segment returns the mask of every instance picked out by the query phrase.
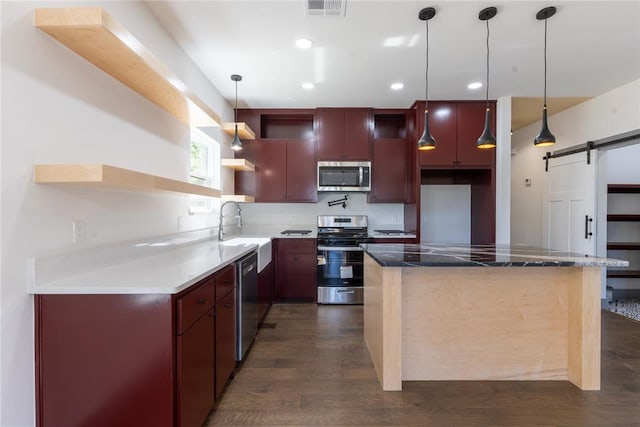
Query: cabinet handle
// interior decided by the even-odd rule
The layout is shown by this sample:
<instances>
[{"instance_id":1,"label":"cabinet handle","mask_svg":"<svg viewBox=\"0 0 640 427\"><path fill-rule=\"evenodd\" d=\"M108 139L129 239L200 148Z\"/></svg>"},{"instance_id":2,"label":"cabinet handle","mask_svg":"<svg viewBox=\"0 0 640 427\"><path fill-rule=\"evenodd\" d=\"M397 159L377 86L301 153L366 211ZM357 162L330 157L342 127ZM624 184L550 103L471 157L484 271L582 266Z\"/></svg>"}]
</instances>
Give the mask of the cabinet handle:
<instances>
[{"instance_id":1,"label":"cabinet handle","mask_svg":"<svg viewBox=\"0 0 640 427\"><path fill-rule=\"evenodd\" d=\"M233 306L230 304L225 304L224 307L226 308L230 308Z\"/></svg>"},{"instance_id":2,"label":"cabinet handle","mask_svg":"<svg viewBox=\"0 0 640 427\"><path fill-rule=\"evenodd\" d=\"M590 218L589 215L585 215L585 239L590 239L588 238L594 234L590 231L589 230L589 224L592 223L593 219L594 218Z\"/></svg>"},{"instance_id":3,"label":"cabinet handle","mask_svg":"<svg viewBox=\"0 0 640 427\"><path fill-rule=\"evenodd\" d=\"M205 304L206 300L205 298L200 298L197 300L197 304L201 304L201 305Z\"/></svg>"}]
</instances>

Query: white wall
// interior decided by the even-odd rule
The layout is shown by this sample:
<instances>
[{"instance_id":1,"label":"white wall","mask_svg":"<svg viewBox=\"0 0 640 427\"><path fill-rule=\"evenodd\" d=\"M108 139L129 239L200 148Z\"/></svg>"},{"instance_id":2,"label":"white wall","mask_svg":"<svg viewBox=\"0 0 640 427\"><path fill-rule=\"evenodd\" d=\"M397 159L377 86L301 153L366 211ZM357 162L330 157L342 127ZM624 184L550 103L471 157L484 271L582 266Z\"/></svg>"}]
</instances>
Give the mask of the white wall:
<instances>
[{"instance_id":1,"label":"white wall","mask_svg":"<svg viewBox=\"0 0 640 427\"><path fill-rule=\"evenodd\" d=\"M2 73L1 149L0 156L2 266L0 288L1 319L0 342L0 426L30 426L34 424L34 368L33 299L26 291L26 261L28 257L83 248L72 244L71 224L73 220L85 220L87 228L87 247L176 232L178 215L183 217L183 229L188 230L216 225L212 215L188 216L189 196L88 190L32 184L32 167L38 163L99 162L186 181L189 173L188 127L31 25L34 7L97 6L91 2L9 2L1 1ZM224 119L231 120L233 111L218 92L156 21L141 2L105 2L105 9L146 46ZM232 174L226 170L224 177L226 190L233 188ZM229 140L217 129L209 132L218 139ZM223 147L224 154L231 157L229 150Z\"/></svg>"},{"instance_id":2,"label":"white wall","mask_svg":"<svg viewBox=\"0 0 640 427\"><path fill-rule=\"evenodd\" d=\"M549 127L556 137L557 143L554 147L539 148L533 147L533 140L540 128L540 121L514 132L512 136L512 143L515 153L512 157L511 172L511 243L541 246L543 233L542 226L542 188L544 169L544 162L542 158L546 150L553 151L626 132L640 128L640 80L636 80L593 99L557 114L549 118ZM531 178L531 187L525 187L525 178ZM626 165L614 166L612 168L624 168Z\"/></svg>"}]
</instances>

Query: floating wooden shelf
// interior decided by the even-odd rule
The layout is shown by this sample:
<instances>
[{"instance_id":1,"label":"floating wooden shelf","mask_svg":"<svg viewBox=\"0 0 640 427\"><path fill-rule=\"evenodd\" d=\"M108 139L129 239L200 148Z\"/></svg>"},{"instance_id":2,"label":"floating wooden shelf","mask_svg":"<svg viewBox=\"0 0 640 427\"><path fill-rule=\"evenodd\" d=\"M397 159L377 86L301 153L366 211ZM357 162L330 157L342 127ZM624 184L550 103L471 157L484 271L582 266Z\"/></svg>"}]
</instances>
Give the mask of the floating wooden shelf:
<instances>
[{"instance_id":1,"label":"floating wooden shelf","mask_svg":"<svg viewBox=\"0 0 640 427\"><path fill-rule=\"evenodd\" d=\"M87 7L83 8L36 9L34 15L34 25L107 73L188 125L205 127L220 126L221 121L218 115L188 89L186 85L133 36L100 7Z\"/></svg>"},{"instance_id":2,"label":"floating wooden shelf","mask_svg":"<svg viewBox=\"0 0 640 427\"><path fill-rule=\"evenodd\" d=\"M228 201L232 201L240 203L254 203L256 199L252 196L242 195L223 195L222 197L222 201L224 202Z\"/></svg>"},{"instance_id":3,"label":"floating wooden shelf","mask_svg":"<svg viewBox=\"0 0 640 427\"><path fill-rule=\"evenodd\" d=\"M255 133L246 123L242 122L238 122L238 134L240 139L249 140L255 139ZM235 134L235 122L229 123L223 123L222 125L223 131L232 136Z\"/></svg>"},{"instance_id":4,"label":"floating wooden shelf","mask_svg":"<svg viewBox=\"0 0 640 427\"><path fill-rule=\"evenodd\" d=\"M57 184L109 189L118 189L151 192L160 191L189 194L219 198L222 193L218 190L189 183L129 170L103 164L43 164L34 166L34 179L36 183L45 184Z\"/></svg>"},{"instance_id":5,"label":"floating wooden shelf","mask_svg":"<svg viewBox=\"0 0 640 427\"><path fill-rule=\"evenodd\" d=\"M640 221L640 214L610 214L608 215L607 216L607 220L613 222L636 222Z\"/></svg>"},{"instance_id":6,"label":"floating wooden shelf","mask_svg":"<svg viewBox=\"0 0 640 427\"><path fill-rule=\"evenodd\" d=\"M640 184L608 184L608 193L612 194L615 193L631 194L632 193L640 193Z\"/></svg>"},{"instance_id":7,"label":"floating wooden shelf","mask_svg":"<svg viewBox=\"0 0 640 427\"><path fill-rule=\"evenodd\" d=\"M221 159L221 165L228 168L233 169L237 171L254 171L255 169L254 164L250 162L245 159Z\"/></svg>"},{"instance_id":8,"label":"floating wooden shelf","mask_svg":"<svg viewBox=\"0 0 640 427\"><path fill-rule=\"evenodd\" d=\"M607 249L612 250L640 250L640 242L611 242L607 243Z\"/></svg>"},{"instance_id":9,"label":"floating wooden shelf","mask_svg":"<svg viewBox=\"0 0 640 427\"><path fill-rule=\"evenodd\" d=\"M607 277L610 278L640 278L640 270L609 270L608 268L607 273Z\"/></svg>"}]
</instances>

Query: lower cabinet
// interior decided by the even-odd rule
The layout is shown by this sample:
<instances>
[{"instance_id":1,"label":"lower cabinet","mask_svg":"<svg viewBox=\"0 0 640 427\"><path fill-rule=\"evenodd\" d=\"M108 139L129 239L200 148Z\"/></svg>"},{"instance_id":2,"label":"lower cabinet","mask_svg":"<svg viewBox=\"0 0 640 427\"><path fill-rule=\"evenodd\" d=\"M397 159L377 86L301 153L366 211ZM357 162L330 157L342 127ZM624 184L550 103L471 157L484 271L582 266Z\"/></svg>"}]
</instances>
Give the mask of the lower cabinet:
<instances>
[{"instance_id":1,"label":"lower cabinet","mask_svg":"<svg viewBox=\"0 0 640 427\"><path fill-rule=\"evenodd\" d=\"M182 427L201 426L235 367L235 286L235 267L231 265L178 294L66 295L35 295L35 334L36 426L90 426L94 427L127 426Z\"/></svg>"},{"instance_id":2,"label":"lower cabinet","mask_svg":"<svg viewBox=\"0 0 640 427\"><path fill-rule=\"evenodd\" d=\"M317 255L317 247L315 239L302 238L291 238L289 239L277 239L276 248L276 257L277 262L276 273L276 291L275 300L284 302L291 301L306 301L311 302L315 300L317 292L316 279Z\"/></svg>"}]
</instances>

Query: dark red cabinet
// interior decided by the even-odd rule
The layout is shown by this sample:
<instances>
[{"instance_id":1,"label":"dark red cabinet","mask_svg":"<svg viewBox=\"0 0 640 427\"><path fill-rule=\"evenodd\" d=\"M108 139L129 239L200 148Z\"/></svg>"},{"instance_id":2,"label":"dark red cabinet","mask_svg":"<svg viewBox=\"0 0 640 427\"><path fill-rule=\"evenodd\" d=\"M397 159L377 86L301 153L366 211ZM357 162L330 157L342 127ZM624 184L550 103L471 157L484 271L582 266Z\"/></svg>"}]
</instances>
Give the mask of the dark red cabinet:
<instances>
[{"instance_id":1,"label":"dark red cabinet","mask_svg":"<svg viewBox=\"0 0 640 427\"><path fill-rule=\"evenodd\" d=\"M213 306L208 312L192 324L182 334L177 337L177 371L178 425L182 427L193 426L200 426L207 417L214 403L215 353L214 326L215 322Z\"/></svg>"},{"instance_id":2,"label":"dark red cabinet","mask_svg":"<svg viewBox=\"0 0 640 427\"><path fill-rule=\"evenodd\" d=\"M328 161L335 160L370 160L371 133L371 109L364 108L360 109L352 108L319 108L317 112L318 134L318 160Z\"/></svg>"},{"instance_id":3,"label":"dark red cabinet","mask_svg":"<svg viewBox=\"0 0 640 427\"><path fill-rule=\"evenodd\" d=\"M277 262L276 275L276 292L275 299L279 301L315 301L317 291L316 284L316 272L317 256L316 239L276 239L276 258Z\"/></svg>"},{"instance_id":4,"label":"dark red cabinet","mask_svg":"<svg viewBox=\"0 0 640 427\"><path fill-rule=\"evenodd\" d=\"M235 352L236 330L235 326L236 318L236 293L234 288L215 305L215 342L216 346L215 351L215 398L217 399L231 376L235 368Z\"/></svg>"},{"instance_id":5,"label":"dark red cabinet","mask_svg":"<svg viewBox=\"0 0 640 427\"><path fill-rule=\"evenodd\" d=\"M312 202L316 200L317 196L315 150L314 140L260 140L260 153L257 168L258 172L256 202Z\"/></svg>"},{"instance_id":6,"label":"dark red cabinet","mask_svg":"<svg viewBox=\"0 0 640 427\"><path fill-rule=\"evenodd\" d=\"M369 202L404 202L407 200L408 174L407 166L409 154L409 147L406 139L393 138L375 139L373 145L372 180L372 188L369 194Z\"/></svg>"},{"instance_id":7,"label":"dark red cabinet","mask_svg":"<svg viewBox=\"0 0 640 427\"><path fill-rule=\"evenodd\" d=\"M215 393L222 389L235 366L235 285L234 266L229 266L178 294L73 295L35 295L36 426L40 427L55 426L133 426L152 425L156 427L201 426L214 404ZM215 305L217 289L226 293Z\"/></svg>"},{"instance_id":8,"label":"dark red cabinet","mask_svg":"<svg viewBox=\"0 0 640 427\"><path fill-rule=\"evenodd\" d=\"M419 165L427 167L492 167L494 163L495 149L478 149L475 144L484 127L485 112L486 102L447 101L429 102L429 117L430 131L437 144L435 150L419 151ZM424 102L419 102L416 112L417 133L421 134L424 124ZM491 101L492 117L492 129L495 135L495 101Z\"/></svg>"}]
</instances>

